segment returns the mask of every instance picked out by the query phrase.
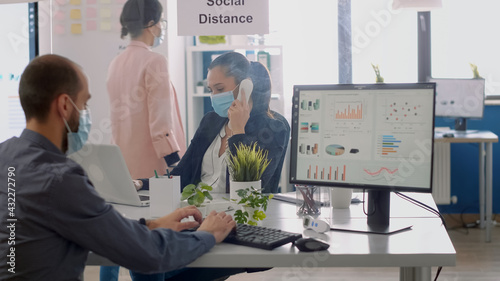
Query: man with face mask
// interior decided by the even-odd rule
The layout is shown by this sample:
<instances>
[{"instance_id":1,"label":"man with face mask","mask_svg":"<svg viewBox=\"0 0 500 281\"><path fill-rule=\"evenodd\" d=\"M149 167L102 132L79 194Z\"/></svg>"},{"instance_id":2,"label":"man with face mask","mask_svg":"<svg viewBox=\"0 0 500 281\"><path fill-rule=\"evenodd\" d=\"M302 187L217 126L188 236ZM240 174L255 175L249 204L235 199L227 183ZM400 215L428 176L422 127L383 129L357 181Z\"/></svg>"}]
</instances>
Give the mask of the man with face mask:
<instances>
[{"instance_id":1,"label":"man with face mask","mask_svg":"<svg viewBox=\"0 0 500 281\"><path fill-rule=\"evenodd\" d=\"M92 251L122 266L140 272L150 273L169 271L182 268L212 248L216 242L221 242L235 225L231 217L223 212L218 214L213 212L201 223L201 213L194 207L181 208L171 214L155 220L133 220L125 218L97 194L81 166L66 157L65 153L71 151L78 152L86 141L91 124L87 103L90 97L87 78L79 66L67 59L56 55L46 55L33 59L23 72L20 80L19 95L26 119L26 128L19 137L14 137L0 144L0 181L4 183L0 191L2 228L0 228L0 252L5 254L0 255L0 280L78 280L83 271L88 252ZM196 232L178 232L195 226L200 226ZM189 216L194 216L195 222L179 222Z\"/></svg>"},{"instance_id":2,"label":"man with face mask","mask_svg":"<svg viewBox=\"0 0 500 281\"><path fill-rule=\"evenodd\" d=\"M107 88L110 101L110 113L112 132L112 141L120 147L126 163L133 179L153 177L155 169L158 173L164 174L167 168L177 163L186 151L186 142L180 114L176 92L170 80L167 61L164 56L151 50L161 44L165 35L166 21L162 19L162 6L158 0L128 0L124 5L120 18L122 28L121 37L130 36L131 40L127 48L112 61L108 69Z\"/></svg>"}]
</instances>

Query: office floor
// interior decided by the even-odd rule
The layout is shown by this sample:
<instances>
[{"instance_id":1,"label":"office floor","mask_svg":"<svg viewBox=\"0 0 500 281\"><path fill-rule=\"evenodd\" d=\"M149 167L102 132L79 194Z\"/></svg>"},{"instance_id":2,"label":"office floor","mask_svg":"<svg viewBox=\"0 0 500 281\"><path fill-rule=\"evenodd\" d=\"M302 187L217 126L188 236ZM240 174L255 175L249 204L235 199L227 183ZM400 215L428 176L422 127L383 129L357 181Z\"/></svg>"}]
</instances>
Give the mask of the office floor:
<instances>
[{"instance_id":1,"label":"office floor","mask_svg":"<svg viewBox=\"0 0 500 281\"><path fill-rule=\"evenodd\" d=\"M442 270L438 280L443 281L495 281L499 280L500 272L500 227L494 227L492 231L492 243L484 243L485 230L476 228L468 229L461 228L448 231L457 252L457 258L456 267L446 267ZM399 276L399 270L395 268L310 268L295 267L291 268L275 268L265 272L260 273L235 275L226 280L231 281L274 281L278 280L295 281L305 280L310 281L316 280L320 281L325 280L368 280L375 281L398 280ZM86 268L85 273L85 281L99 281L99 267L91 266ZM122 270L120 274L120 281L130 281L130 277L126 271ZM437 268L432 268L432 278L434 279Z\"/></svg>"}]
</instances>

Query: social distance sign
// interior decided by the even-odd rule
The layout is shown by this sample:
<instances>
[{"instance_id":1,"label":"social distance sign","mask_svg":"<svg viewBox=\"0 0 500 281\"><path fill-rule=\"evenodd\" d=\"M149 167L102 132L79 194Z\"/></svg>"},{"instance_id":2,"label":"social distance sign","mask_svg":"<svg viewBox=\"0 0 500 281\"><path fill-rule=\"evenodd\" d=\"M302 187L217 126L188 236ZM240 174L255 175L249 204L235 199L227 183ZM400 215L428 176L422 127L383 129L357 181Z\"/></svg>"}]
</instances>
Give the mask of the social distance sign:
<instances>
[{"instance_id":1,"label":"social distance sign","mask_svg":"<svg viewBox=\"0 0 500 281\"><path fill-rule=\"evenodd\" d=\"M201 35L237 35L260 34L269 34L269 0L177 0L177 7L178 29L178 36Z\"/></svg>"}]
</instances>

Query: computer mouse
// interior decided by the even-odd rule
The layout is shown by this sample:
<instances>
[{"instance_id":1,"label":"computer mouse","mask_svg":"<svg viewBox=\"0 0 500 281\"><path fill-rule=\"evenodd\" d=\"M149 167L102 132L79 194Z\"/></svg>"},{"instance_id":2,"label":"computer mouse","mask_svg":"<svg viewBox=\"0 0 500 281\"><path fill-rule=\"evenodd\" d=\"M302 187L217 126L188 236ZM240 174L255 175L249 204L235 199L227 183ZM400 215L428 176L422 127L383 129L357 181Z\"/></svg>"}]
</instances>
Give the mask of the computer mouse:
<instances>
[{"instance_id":1,"label":"computer mouse","mask_svg":"<svg viewBox=\"0 0 500 281\"><path fill-rule=\"evenodd\" d=\"M294 242L294 244L299 250L300 251L306 252L321 251L328 249L330 245L312 238L300 238Z\"/></svg>"},{"instance_id":2,"label":"computer mouse","mask_svg":"<svg viewBox=\"0 0 500 281\"><path fill-rule=\"evenodd\" d=\"M454 136L454 134L452 133L447 133L443 134L443 137L446 138L453 138Z\"/></svg>"}]
</instances>

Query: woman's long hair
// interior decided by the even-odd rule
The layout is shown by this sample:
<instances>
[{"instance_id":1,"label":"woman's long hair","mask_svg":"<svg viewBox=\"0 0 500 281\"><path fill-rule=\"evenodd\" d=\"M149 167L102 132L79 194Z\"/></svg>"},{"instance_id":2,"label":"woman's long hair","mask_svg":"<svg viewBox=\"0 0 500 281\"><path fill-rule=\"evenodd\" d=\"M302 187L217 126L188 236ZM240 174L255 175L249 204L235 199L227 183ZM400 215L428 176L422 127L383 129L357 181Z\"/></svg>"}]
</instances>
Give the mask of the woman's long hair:
<instances>
[{"instance_id":1,"label":"woman's long hair","mask_svg":"<svg viewBox=\"0 0 500 281\"><path fill-rule=\"evenodd\" d=\"M120 18L120 22L122 26L121 33L121 37L122 39L129 34L133 38L140 36L145 28L152 26L156 24L160 21L163 10L161 3L157 0L128 0L125 4L122 11ZM153 20L153 25L148 23Z\"/></svg>"}]
</instances>

